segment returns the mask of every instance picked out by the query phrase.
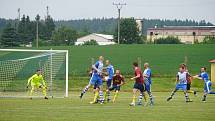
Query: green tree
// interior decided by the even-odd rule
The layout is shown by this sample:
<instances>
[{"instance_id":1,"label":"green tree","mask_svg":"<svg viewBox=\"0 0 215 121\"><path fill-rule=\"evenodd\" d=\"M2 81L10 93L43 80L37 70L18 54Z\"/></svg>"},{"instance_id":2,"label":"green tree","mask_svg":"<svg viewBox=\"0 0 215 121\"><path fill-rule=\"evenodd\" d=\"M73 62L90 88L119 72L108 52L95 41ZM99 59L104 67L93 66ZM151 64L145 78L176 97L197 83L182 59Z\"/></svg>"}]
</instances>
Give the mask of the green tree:
<instances>
[{"instance_id":1,"label":"green tree","mask_svg":"<svg viewBox=\"0 0 215 121\"><path fill-rule=\"evenodd\" d=\"M16 29L14 28L10 25L8 25L3 31L3 32L1 36L1 40L0 42L1 46L6 47L15 47L20 46L20 42L18 36L17 32L16 34Z\"/></svg>"},{"instance_id":2,"label":"green tree","mask_svg":"<svg viewBox=\"0 0 215 121\"><path fill-rule=\"evenodd\" d=\"M165 38L159 38L154 40L154 43L157 44L181 44L180 39L176 37L170 36L169 36Z\"/></svg>"},{"instance_id":3,"label":"green tree","mask_svg":"<svg viewBox=\"0 0 215 121\"><path fill-rule=\"evenodd\" d=\"M56 45L64 45L62 44L70 45L74 45L77 39L78 35L76 31L72 29L68 28L64 26L62 27L61 27L54 31L52 35L53 44Z\"/></svg>"},{"instance_id":4,"label":"green tree","mask_svg":"<svg viewBox=\"0 0 215 121\"><path fill-rule=\"evenodd\" d=\"M85 41L83 45L98 45L97 41L92 39L93 40L87 41Z\"/></svg>"},{"instance_id":5,"label":"green tree","mask_svg":"<svg viewBox=\"0 0 215 121\"><path fill-rule=\"evenodd\" d=\"M46 17L48 18L45 19L45 32L46 30L45 34L46 32L46 37L45 38L46 40L50 40L53 32L55 29L55 25L53 20L50 15Z\"/></svg>"},{"instance_id":6,"label":"green tree","mask_svg":"<svg viewBox=\"0 0 215 121\"><path fill-rule=\"evenodd\" d=\"M134 18L124 18L126 19L122 19L120 23L120 44L131 44L136 43L140 44L138 43L143 43L143 40L142 42L140 35L139 37L139 33L136 22ZM114 37L117 42L118 39L117 32L118 34L117 30L117 28L114 35Z\"/></svg>"},{"instance_id":7,"label":"green tree","mask_svg":"<svg viewBox=\"0 0 215 121\"><path fill-rule=\"evenodd\" d=\"M215 44L215 36L206 36L203 40L203 42L201 43L206 44Z\"/></svg>"}]
</instances>

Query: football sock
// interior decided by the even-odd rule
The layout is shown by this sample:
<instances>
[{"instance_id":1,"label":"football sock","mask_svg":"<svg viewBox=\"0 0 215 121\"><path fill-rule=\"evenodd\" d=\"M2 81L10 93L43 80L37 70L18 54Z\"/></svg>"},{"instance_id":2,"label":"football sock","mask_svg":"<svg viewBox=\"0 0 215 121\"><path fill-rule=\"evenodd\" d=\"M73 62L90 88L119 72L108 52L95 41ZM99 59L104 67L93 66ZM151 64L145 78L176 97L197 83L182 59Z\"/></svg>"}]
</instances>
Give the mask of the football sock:
<instances>
[{"instance_id":1,"label":"football sock","mask_svg":"<svg viewBox=\"0 0 215 121\"><path fill-rule=\"evenodd\" d=\"M113 101L114 103L118 95L118 91L116 91L114 95Z\"/></svg>"}]
</instances>

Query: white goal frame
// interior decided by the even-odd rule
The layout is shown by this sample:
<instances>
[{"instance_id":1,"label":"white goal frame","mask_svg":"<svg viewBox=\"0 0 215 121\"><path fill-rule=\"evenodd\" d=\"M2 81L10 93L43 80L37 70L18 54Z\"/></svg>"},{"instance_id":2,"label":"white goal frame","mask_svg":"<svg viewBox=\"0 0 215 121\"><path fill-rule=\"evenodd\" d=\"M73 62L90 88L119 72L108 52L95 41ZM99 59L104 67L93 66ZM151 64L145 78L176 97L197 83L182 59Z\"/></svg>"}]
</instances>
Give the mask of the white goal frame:
<instances>
[{"instance_id":1,"label":"white goal frame","mask_svg":"<svg viewBox=\"0 0 215 121\"><path fill-rule=\"evenodd\" d=\"M65 77L66 81L66 86L65 93L65 97L68 97L68 88L69 90L68 84L69 80L68 79L69 73L68 75L69 68L68 70L69 64L68 66L69 62L68 64L69 59L68 56L69 58L68 50L51 50L53 49L49 50L37 50L23 49L0 49L0 53L1 51L16 52L65 52L66 54L66 60L65 58L66 64L66 79Z\"/></svg>"}]
</instances>

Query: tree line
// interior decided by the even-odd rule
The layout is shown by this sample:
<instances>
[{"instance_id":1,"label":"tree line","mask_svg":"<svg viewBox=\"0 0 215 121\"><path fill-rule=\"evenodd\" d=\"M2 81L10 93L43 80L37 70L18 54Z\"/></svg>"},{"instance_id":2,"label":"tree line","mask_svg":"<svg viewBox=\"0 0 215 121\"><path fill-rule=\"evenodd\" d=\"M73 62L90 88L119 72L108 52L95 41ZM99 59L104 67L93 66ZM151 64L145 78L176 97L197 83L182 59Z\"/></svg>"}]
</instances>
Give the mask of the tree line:
<instances>
[{"instance_id":1,"label":"tree line","mask_svg":"<svg viewBox=\"0 0 215 121\"><path fill-rule=\"evenodd\" d=\"M38 15L32 20L27 16L23 15L21 20L12 20L0 19L0 46L8 47L19 46L23 46L27 45L31 43L34 45L35 43L37 31L37 26L38 24L39 45L74 45L78 37L84 36L91 33L97 33L110 34L114 35L114 39L117 40L117 19L113 18L105 18L97 19L99 18L91 19L69 20L64 20L54 21L51 16L47 16L44 20ZM150 19L143 19L143 30L139 31L137 28L136 22L134 18L122 18L120 23L121 28L120 43L123 44L130 44L135 43L139 44L143 43L146 39L146 35L147 29L155 26L159 27L168 26L210 26L214 24L203 20L199 22L192 20L172 20Z\"/></svg>"}]
</instances>

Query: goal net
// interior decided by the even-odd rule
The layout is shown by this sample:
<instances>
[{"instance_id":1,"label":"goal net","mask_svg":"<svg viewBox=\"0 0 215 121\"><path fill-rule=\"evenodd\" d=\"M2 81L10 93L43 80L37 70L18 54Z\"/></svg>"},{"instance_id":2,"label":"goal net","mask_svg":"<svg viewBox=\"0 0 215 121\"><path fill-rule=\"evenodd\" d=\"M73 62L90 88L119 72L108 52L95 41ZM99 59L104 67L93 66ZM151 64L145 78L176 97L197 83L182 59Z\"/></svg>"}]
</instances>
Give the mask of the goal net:
<instances>
[{"instance_id":1,"label":"goal net","mask_svg":"<svg viewBox=\"0 0 215 121\"><path fill-rule=\"evenodd\" d=\"M26 89L28 79L33 75L35 74L38 69L42 70L42 74L47 86L47 96L52 97L68 97L68 51L66 50L35 50L13 49L0 49L0 97L28 97L30 92L30 88ZM32 96L35 97L41 97L42 93L40 89L36 89Z\"/></svg>"}]
</instances>

